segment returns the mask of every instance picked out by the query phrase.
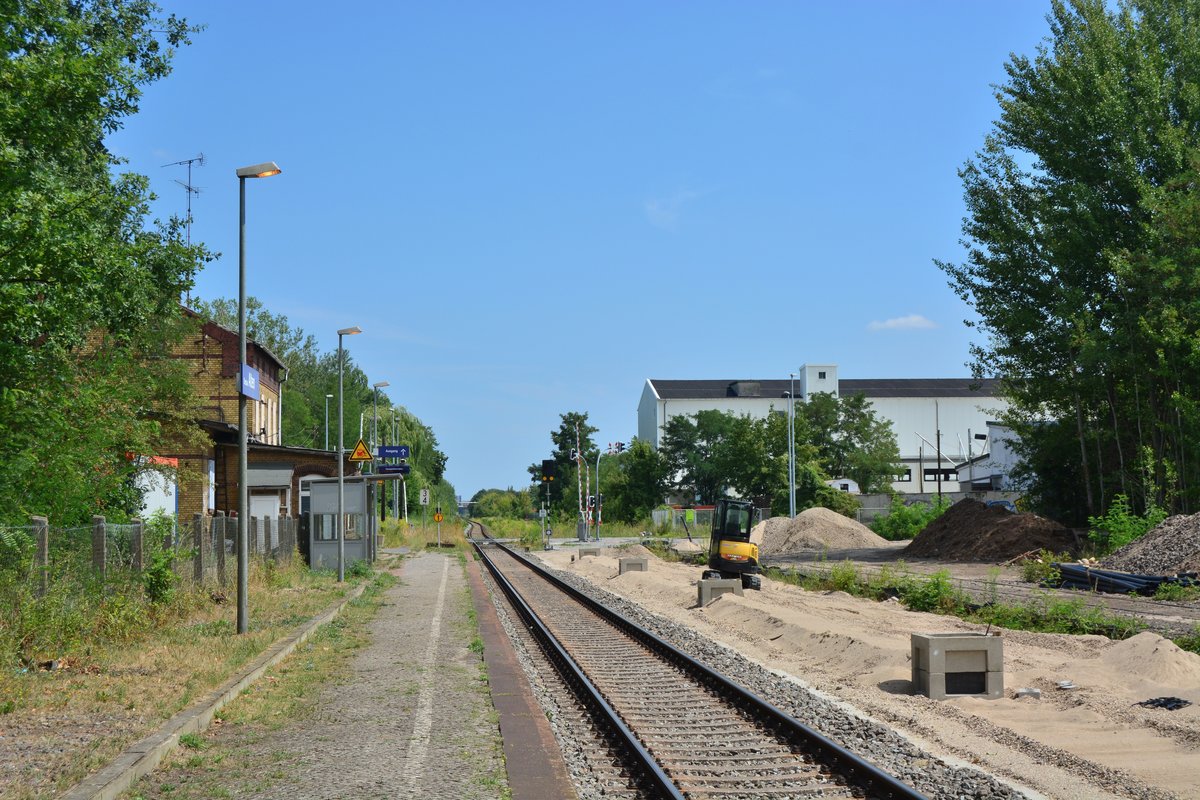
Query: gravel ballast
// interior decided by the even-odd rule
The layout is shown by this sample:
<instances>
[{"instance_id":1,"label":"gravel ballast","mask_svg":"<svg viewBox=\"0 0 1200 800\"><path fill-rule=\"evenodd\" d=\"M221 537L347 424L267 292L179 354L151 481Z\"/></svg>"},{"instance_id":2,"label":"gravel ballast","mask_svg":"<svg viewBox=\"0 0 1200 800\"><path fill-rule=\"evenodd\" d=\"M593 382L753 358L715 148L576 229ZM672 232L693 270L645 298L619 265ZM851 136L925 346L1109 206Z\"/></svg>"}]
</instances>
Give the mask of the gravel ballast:
<instances>
[{"instance_id":1,"label":"gravel ballast","mask_svg":"<svg viewBox=\"0 0 1200 800\"><path fill-rule=\"evenodd\" d=\"M980 800L1015 800L1026 796L994 778L976 770L948 765L889 728L855 714L843 705L818 696L791 679L769 671L728 648L685 627L664 619L569 572L550 570L566 582L671 643L687 654L715 669L800 720L933 798L976 798Z\"/></svg>"},{"instance_id":2,"label":"gravel ballast","mask_svg":"<svg viewBox=\"0 0 1200 800\"><path fill-rule=\"evenodd\" d=\"M1101 562L1102 568L1147 575L1171 575L1179 573L1200 571L1200 513L1190 515L1176 515L1166 519L1143 536L1112 553Z\"/></svg>"}]
</instances>

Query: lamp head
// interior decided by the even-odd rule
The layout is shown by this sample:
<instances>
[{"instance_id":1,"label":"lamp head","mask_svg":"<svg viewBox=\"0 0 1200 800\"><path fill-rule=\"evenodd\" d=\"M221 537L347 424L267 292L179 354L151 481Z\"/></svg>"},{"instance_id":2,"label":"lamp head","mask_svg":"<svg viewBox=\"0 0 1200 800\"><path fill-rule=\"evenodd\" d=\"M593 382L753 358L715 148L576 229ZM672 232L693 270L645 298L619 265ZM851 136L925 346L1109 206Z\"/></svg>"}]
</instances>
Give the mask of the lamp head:
<instances>
[{"instance_id":1,"label":"lamp head","mask_svg":"<svg viewBox=\"0 0 1200 800\"><path fill-rule=\"evenodd\" d=\"M334 397L334 395L332 394L326 394L325 397L330 399Z\"/></svg>"},{"instance_id":2,"label":"lamp head","mask_svg":"<svg viewBox=\"0 0 1200 800\"><path fill-rule=\"evenodd\" d=\"M268 177L280 174L281 170L275 162L264 162L259 164L243 167L236 170L237 177L242 179L247 178L261 178Z\"/></svg>"},{"instance_id":3,"label":"lamp head","mask_svg":"<svg viewBox=\"0 0 1200 800\"><path fill-rule=\"evenodd\" d=\"M361 333L361 329L357 326L353 326L338 330L337 332L339 336L348 335L353 335Z\"/></svg>"},{"instance_id":4,"label":"lamp head","mask_svg":"<svg viewBox=\"0 0 1200 800\"><path fill-rule=\"evenodd\" d=\"M388 381L381 381L373 384L373 388L377 388L375 389L386 387L391 385Z\"/></svg>"}]
</instances>

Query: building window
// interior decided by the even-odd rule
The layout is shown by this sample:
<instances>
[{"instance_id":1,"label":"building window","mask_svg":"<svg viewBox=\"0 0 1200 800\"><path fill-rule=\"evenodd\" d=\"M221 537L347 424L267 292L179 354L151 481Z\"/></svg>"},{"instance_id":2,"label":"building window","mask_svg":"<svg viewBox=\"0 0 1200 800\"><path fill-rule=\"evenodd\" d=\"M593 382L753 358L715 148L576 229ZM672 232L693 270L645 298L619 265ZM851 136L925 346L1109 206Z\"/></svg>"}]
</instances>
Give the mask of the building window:
<instances>
[{"instance_id":1,"label":"building window","mask_svg":"<svg viewBox=\"0 0 1200 800\"><path fill-rule=\"evenodd\" d=\"M818 379L823 380L826 378L826 372L824 371L819 371L818 374Z\"/></svg>"},{"instance_id":2,"label":"building window","mask_svg":"<svg viewBox=\"0 0 1200 800\"><path fill-rule=\"evenodd\" d=\"M911 482L912 478L912 469L906 469L903 473L899 474L894 477L894 482Z\"/></svg>"},{"instance_id":3,"label":"building window","mask_svg":"<svg viewBox=\"0 0 1200 800\"><path fill-rule=\"evenodd\" d=\"M952 469L941 470L941 480L944 482L952 482L957 481L957 471ZM926 469L924 472L924 480L935 482L938 480L938 470L932 469Z\"/></svg>"},{"instance_id":4,"label":"building window","mask_svg":"<svg viewBox=\"0 0 1200 800\"><path fill-rule=\"evenodd\" d=\"M848 483L841 483L840 486L841 491L848 492L850 491L850 487Z\"/></svg>"}]
</instances>

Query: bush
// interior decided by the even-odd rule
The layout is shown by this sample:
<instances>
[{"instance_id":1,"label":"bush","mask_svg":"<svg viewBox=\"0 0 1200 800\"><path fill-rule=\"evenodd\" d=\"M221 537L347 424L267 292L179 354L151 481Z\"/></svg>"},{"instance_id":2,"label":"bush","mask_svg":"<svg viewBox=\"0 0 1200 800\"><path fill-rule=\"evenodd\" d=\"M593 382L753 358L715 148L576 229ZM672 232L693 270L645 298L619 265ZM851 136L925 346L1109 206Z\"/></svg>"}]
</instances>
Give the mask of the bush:
<instances>
[{"instance_id":1,"label":"bush","mask_svg":"<svg viewBox=\"0 0 1200 800\"><path fill-rule=\"evenodd\" d=\"M1100 517L1089 517L1089 538L1095 545L1100 554L1110 553L1141 537L1165 519L1167 515L1165 510L1153 504L1148 507L1144 515L1138 515L1133 512L1127 496L1120 494L1114 498L1105 515Z\"/></svg>"},{"instance_id":2,"label":"bush","mask_svg":"<svg viewBox=\"0 0 1200 800\"><path fill-rule=\"evenodd\" d=\"M1061 578L1061 571L1051 564L1056 563L1068 562L1072 560L1069 554L1055 554L1048 550L1043 549L1034 557L1024 561L1021 565L1022 571L1022 579L1027 582L1038 584L1046 583L1053 585L1057 585Z\"/></svg>"},{"instance_id":3,"label":"bush","mask_svg":"<svg viewBox=\"0 0 1200 800\"><path fill-rule=\"evenodd\" d=\"M168 603L173 599L176 586L180 578L173 570L173 565L175 558L173 551L165 549L160 549L151 552L140 576L142 585L148 600L154 604L163 604Z\"/></svg>"},{"instance_id":4,"label":"bush","mask_svg":"<svg viewBox=\"0 0 1200 800\"><path fill-rule=\"evenodd\" d=\"M944 497L931 503L919 502L907 506L902 495L895 495L892 499L889 514L883 517L878 517L870 523L869 527L880 536L893 541L899 540L912 539L934 520L943 514L951 505L950 499Z\"/></svg>"},{"instance_id":5,"label":"bush","mask_svg":"<svg viewBox=\"0 0 1200 800\"><path fill-rule=\"evenodd\" d=\"M912 610L940 613L957 613L965 604L962 594L952 586L949 570L940 570L923 580L917 579L903 588L900 599Z\"/></svg>"},{"instance_id":6,"label":"bush","mask_svg":"<svg viewBox=\"0 0 1200 800\"><path fill-rule=\"evenodd\" d=\"M833 590L842 591L852 594L859 594L861 581L857 566L848 559L832 566L829 576L830 585Z\"/></svg>"}]
</instances>

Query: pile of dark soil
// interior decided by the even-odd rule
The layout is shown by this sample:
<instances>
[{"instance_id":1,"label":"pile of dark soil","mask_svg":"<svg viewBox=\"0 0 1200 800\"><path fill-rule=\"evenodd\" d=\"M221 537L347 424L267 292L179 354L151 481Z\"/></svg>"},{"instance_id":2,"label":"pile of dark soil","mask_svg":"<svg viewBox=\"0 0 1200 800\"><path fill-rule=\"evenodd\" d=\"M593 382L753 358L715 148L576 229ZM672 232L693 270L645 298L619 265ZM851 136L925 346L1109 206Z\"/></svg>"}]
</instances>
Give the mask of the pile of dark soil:
<instances>
[{"instance_id":1,"label":"pile of dark soil","mask_svg":"<svg viewBox=\"0 0 1200 800\"><path fill-rule=\"evenodd\" d=\"M1148 575L1170 575L1179 573L1200 571L1200 514L1171 516L1140 538L1117 550L1104 559L1100 564L1102 568Z\"/></svg>"},{"instance_id":2,"label":"pile of dark soil","mask_svg":"<svg viewBox=\"0 0 1200 800\"><path fill-rule=\"evenodd\" d=\"M1079 544L1074 533L1060 524L1034 514L1014 513L968 498L958 502L920 532L903 552L904 557L935 558L950 561L1002 562L1030 551L1044 549L1057 553L1065 552L1078 553Z\"/></svg>"}]
</instances>

